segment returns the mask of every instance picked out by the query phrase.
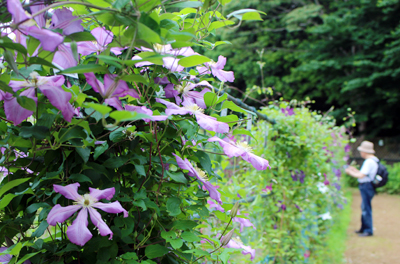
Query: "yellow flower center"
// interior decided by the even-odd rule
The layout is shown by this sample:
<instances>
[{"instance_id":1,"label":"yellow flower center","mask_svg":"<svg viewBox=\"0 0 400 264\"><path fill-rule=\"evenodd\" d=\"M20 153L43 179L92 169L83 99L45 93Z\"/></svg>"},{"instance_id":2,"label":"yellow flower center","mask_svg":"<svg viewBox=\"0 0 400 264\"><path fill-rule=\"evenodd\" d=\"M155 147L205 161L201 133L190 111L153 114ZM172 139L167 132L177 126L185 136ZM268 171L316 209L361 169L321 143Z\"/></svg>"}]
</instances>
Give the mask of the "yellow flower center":
<instances>
[{"instance_id":1,"label":"yellow flower center","mask_svg":"<svg viewBox=\"0 0 400 264\"><path fill-rule=\"evenodd\" d=\"M86 195L81 196L81 198L77 203L77 204L81 204L84 207L90 207L95 203L98 201L89 194L84 194Z\"/></svg>"},{"instance_id":2,"label":"yellow flower center","mask_svg":"<svg viewBox=\"0 0 400 264\"><path fill-rule=\"evenodd\" d=\"M252 147L248 145L249 144L245 141L241 142L237 142L236 145L239 148L247 152L252 152Z\"/></svg>"},{"instance_id":3,"label":"yellow flower center","mask_svg":"<svg viewBox=\"0 0 400 264\"><path fill-rule=\"evenodd\" d=\"M192 105L184 106L184 109L185 107L188 111L189 109L193 114L198 113L203 113L204 111L205 110L201 108L196 104L190 104Z\"/></svg>"},{"instance_id":4,"label":"yellow flower center","mask_svg":"<svg viewBox=\"0 0 400 264\"><path fill-rule=\"evenodd\" d=\"M165 45L164 47L164 45L158 44L157 43L153 45L154 50L158 53L162 53L164 50Z\"/></svg>"},{"instance_id":5,"label":"yellow flower center","mask_svg":"<svg viewBox=\"0 0 400 264\"><path fill-rule=\"evenodd\" d=\"M200 178L206 181L208 181L208 178L205 172L202 170L196 167L195 169Z\"/></svg>"}]
</instances>

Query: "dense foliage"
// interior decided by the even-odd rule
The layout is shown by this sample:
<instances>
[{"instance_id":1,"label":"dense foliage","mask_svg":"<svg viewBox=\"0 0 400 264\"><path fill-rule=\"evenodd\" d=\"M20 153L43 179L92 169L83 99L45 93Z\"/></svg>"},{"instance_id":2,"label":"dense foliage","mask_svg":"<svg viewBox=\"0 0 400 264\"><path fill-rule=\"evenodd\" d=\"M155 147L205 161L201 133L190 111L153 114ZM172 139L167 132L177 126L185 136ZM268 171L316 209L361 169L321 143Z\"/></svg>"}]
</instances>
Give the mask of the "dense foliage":
<instances>
[{"instance_id":1,"label":"dense foliage","mask_svg":"<svg viewBox=\"0 0 400 264\"><path fill-rule=\"evenodd\" d=\"M234 72L223 70L227 58L219 57L217 63L193 51L191 46L198 45L212 48L225 42L212 43L205 39L218 28L234 24L238 21L260 19L256 10L239 10L226 17L219 12L229 0L211 1L109 0L90 0L79 2L36 2L22 3L18 0L8 0L1 7L1 54L0 99L1 163L2 179L0 187L0 261L8 263L202 263L206 257L212 263L227 263L230 254L246 246L231 243L231 236L240 232L229 224L213 226L207 204L208 197L220 205L228 199L214 187L221 177L216 173L217 164L212 162L207 152L224 144L224 148L211 152L243 158L259 170L266 170L269 163L240 145L219 139L228 133L232 133L246 111L214 93L212 84L234 80ZM230 219L235 220L238 205L226 205L231 210ZM229 115L220 116L221 109L229 109Z\"/></svg>"},{"instance_id":2,"label":"dense foliage","mask_svg":"<svg viewBox=\"0 0 400 264\"><path fill-rule=\"evenodd\" d=\"M241 202L240 215L249 215L250 222L246 220L240 221L242 231L240 237L234 238L247 244L256 250L255 259L261 263L304 263L309 260L311 264L323 259L326 252L324 238L331 226L333 220L346 201L342 191L342 167L346 162L349 149L343 129L334 125L335 123L331 116L323 116L311 111L302 105L296 106L294 101L292 105L282 102L275 102L261 111L277 121L274 125L260 120L250 129L255 138L247 137L250 142L254 152L269 160L272 169L259 172L237 158L224 158L221 163L225 176L219 190L233 202L238 197L242 198ZM221 223L228 221L224 214L214 205L214 213ZM236 263L249 263L250 257L245 255ZM242 136L235 138L240 141L244 140Z\"/></svg>"},{"instance_id":3,"label":"dense foliage","mask_svg":"<svg viewBox=\"0 0 400 264\"><path fill-rule=\"evenodd\" d=\"M231 49L218 48L210 53L214 56L221 54L230 58L228 65L237 73L234 85L243 91L247 89L249 93L246 102L260 105L271 99L267 87L273 87L275 94L289 100L295 98L303 100L309 97L316 100L314 108L326 111L333 105L337 108L333 112L339 121L346 116L348 107L356 111L356 120L359 125L359 130L372 136L377 134L390 136L397 135L400 130L399 109L398 103L400 94L398 90L400 67L399 53L400 27L398 16L400 9L400 1L372 1L358 0L340 1L320 0L316 1L276 0L272 1L251 0L231 2L227 7L234 9L246 6L266 12L265 21L258 23L245 23L240 27L221 35L222 39L231 41L233 45ZM264 75L260 75L260 66ZM253 97L258 101L248 100Z\"/></svg>"}]
</instances>

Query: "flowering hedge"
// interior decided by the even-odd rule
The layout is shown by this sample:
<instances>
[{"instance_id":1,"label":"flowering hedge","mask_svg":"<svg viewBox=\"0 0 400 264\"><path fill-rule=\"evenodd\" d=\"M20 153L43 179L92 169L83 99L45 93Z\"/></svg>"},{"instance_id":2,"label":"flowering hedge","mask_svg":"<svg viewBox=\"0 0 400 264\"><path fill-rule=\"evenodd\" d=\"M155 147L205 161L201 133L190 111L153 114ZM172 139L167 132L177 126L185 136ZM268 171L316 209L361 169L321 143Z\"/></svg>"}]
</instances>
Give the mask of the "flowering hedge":
<instances>
[{"instance_id":1,"label":"flowering hedge","mask_svg":"<svg viewBox=\"0 0 400 264\"><path fill-rule=\"evenodd\" d=\"M237 136L234 140L240 141L249 140L253 153L268 159L272 170L257 171L239 158L222 158L220 162L226 176L222 179L224 183L219 183L221 193L233 202L241 198L241 207L238 213L238 217L249 217L249 219L238 218L240 225L241 231L239 236L234 236L233 241L252 247L253 252L249 249L243 249L242 253L252 253L251 257L239 254L235 256L237 263L251 263L252 258L256 263L309 263L319 263L326 250L324 246L324 237L335 219L336 212L342 208L345 201L341 188L342 183L341 170L347 160L348 148L348 141L344 128L336 126L333 119L328 116L323 116L301 105L291 104L284 102L275 102L261 111L276 121L274 125L261 120L249 129L255 137L245 136ZM211 207L216 217L214 221L218 223L225 223L227 218L220 212L224 210L211 202Z\"/></svg>"},{"instance_id":2,"label":"flowering hedge","mask_svg":"<svg viewBox=\"0 0 400 264\"><path fill-rule=\"evenodd\" d=\"M220 56L216 62L194 51L192 47L205 50L230 43L222 41L214 43L207 41L207 37L216 33L217 28L239 24L246 20L260 20L260 12L250 9L239 10L225 16L222 9L230 0L175 1L147 0L99 0L40 2L22 3L18 0L7 0L6 5L1 7L2 18L0 45L2 58L0 84L1 169L3 178L0 184L0 261L8 263L201 263L206 259L215 263L226 263L233 252L240 252L245 245L232 245L231 237L239 232L231 223L238 220L236 214L239 205L223 204L229 199L215 187L222 178L215 172L219 165L210 158L209 153L240 157L259 170L268 169L268 161L254 154L243 144L220 139L231 133L247 133L235 130L246 111L213 92L213 85L234 81L234 73L224 69L226 58ZM230 210L228 223L214 226L207 206L207 199ZM229 109L229 115L219 115L222 109Z\"/></svg>"}]
</instances>

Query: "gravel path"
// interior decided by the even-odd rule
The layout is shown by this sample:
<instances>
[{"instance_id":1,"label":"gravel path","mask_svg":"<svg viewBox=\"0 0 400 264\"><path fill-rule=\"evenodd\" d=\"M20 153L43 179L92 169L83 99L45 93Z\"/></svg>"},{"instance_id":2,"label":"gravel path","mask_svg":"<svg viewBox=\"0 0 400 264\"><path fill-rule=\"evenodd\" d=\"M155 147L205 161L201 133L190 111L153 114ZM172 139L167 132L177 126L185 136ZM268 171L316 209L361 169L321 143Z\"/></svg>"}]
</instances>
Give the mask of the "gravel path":
<instances>
[{"instance_id":1,"label":"gravel path","mask_svg":"<svg viewBox=\"0 0 400 264\"><path fill-rule=\"evenodd\" d=\"M400 196L389 195L385 194L379 194L374 197L372 201L374 232L374 236L370 237L359 237L353 232L360 228L361 208L360 210L361 201L361 197L358 190L354 190L353 195L351 221L347 233L348 237L345 255L346 263L357 264L400 264Z\"/></svg>"}]
</instances>

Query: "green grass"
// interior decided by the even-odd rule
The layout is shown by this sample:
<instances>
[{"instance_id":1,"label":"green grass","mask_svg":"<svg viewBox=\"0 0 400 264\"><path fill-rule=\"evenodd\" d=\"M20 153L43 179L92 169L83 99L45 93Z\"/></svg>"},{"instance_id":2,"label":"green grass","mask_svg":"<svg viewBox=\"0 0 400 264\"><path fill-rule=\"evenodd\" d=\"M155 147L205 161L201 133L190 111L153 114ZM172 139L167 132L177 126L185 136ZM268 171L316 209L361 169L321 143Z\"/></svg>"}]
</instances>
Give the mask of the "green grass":
<instances>
[{"instance_id":1,"label":"green grass","mask_svg":"<svg viewBox=\"0 0 400 264\"><path fill-rule=\"evenodd\" d=\"M347 203L336 219L331 229L328 233L325 239L326 245L324 252L320 258L309 263L339 264L345 263L344 257L344 253L346 249L347 231L351 218L351 211L352 193L350 189L346 189L344 193L347 200Z\"/></svg>"}]
</instances>

